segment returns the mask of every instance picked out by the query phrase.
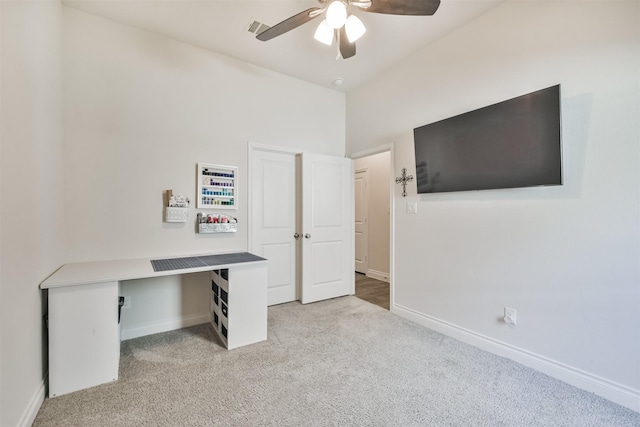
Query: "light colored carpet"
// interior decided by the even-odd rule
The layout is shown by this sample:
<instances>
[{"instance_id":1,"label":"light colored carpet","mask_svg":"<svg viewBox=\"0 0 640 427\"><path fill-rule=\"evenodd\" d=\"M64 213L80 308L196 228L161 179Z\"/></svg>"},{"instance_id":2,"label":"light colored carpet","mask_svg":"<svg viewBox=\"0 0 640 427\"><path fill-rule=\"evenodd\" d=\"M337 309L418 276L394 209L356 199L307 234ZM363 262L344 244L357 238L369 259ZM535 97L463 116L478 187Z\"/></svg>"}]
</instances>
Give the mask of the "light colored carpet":
<instances>
[{"instance_id":1,"label":"light colored carpet","mask_svg":"<svg viewBox=\"0 0 640 427\"><path fill-rule=\"evenodd\" d=\"M291 303L269 308L268 341L230 351L221 348L208 324L123 342L119 381L51 399L46 399L35 421L34 426L431 426L640 426L640 414L573 387L511 361L480 350L410 322L356 297L346 297L307 305Z\"/></svg>"}]
</instances>

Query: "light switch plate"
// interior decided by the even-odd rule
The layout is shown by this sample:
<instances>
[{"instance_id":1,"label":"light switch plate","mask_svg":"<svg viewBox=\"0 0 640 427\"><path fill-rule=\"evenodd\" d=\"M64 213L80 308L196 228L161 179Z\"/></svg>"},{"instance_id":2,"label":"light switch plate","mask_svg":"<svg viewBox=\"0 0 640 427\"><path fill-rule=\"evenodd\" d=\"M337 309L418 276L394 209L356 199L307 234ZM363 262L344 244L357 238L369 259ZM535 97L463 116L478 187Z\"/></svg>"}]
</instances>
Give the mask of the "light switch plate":
<instances>
[{"instance_id":1,"label":"light switch plate","mask_svg":"<svg viewBox=\"0 0 640 427\"><path fill-rule=\"evenodd\" d=\"M406 205L406 213L409 214L416 214L418 213L418 209L417 202L407 202Z\"/></svg>"}]
</instances>

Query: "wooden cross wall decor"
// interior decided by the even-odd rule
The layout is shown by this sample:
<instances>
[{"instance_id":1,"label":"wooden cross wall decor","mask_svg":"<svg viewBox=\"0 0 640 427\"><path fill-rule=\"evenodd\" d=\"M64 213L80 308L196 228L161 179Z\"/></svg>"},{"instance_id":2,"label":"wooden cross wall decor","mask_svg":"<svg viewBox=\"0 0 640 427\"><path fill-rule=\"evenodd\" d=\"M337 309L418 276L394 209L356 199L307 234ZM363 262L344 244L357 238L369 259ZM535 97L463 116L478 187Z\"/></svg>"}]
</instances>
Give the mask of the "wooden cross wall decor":
<instances>
[{"instance_id":1,"label":"wooden cross wall decor","mask_svg":"<svg viewBox=\"0 0 640 427\"><path fill-rule=\"evenodd\" d=\"M411 175L407 175L407 169L403 168L401 172L401 176L395 179L397 184L401 184L403 187L403 191L402 196L406 197L407 193L406 192L406 186L408 182L412 182L413 180L413 176Z\"/></svg>"}]
</instances>

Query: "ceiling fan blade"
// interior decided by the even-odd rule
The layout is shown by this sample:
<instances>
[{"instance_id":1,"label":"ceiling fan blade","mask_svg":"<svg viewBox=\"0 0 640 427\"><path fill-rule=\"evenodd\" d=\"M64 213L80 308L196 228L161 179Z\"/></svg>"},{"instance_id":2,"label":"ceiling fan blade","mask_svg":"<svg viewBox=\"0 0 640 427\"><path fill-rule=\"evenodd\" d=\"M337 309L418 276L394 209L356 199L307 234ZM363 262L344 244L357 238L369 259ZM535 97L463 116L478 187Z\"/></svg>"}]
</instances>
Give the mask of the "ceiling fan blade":
<instances>
[{"instance_id":1,"label":"ceiling fan blade","mask_svg":"<svg viewBox=\"0 0 640 427\"><path fill-rule=\"evenodd\" d=\"M323 10L323 8L314 7L299 13L285 20L262 32L256 36L257 40L266 41L281 35L315 18L321 14L316 11Z\"/></svg>"},{"instance_id":2,"label":"ceiling fan blade","mask_svg":"<svg viewBox=\"0 0 640 427\"><path fill-rule=\"evenodd\" d=\"M362 8L362 11L384 14L403 15L430 16L434 14L440 6L440 0L372 0L371 6L367 8Z\"/></svg>"},{"instance_id":3,"label":"ceiling fan blade","mask_svg":"<svg viewBox=\"0 0 640 427\"><path fill-rule=\"evenodd\" d=\"M339 45L340 53L343 59L347 59L356 55L356 47L355 43L350 43L347 37L344 25L339 31Z\"/></svg>"}]
</instances>

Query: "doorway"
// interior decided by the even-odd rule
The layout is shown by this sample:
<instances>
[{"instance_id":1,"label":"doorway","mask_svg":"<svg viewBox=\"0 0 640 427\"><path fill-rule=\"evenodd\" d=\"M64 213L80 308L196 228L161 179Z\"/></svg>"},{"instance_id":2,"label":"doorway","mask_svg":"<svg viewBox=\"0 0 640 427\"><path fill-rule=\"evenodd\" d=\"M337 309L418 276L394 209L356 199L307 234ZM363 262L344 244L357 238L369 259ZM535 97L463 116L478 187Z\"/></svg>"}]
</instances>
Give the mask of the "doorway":
<instances>
[{"instance_id":1,"label":"doorway","mask_svg":"<svg viewBox=\"0 0 640 427\"><path fill-rule=\"evenodd\" d=\"M368 265L368 194L369 190L368 171L367 167L361 168L355 167L355 174L354 190L355 202L355 220L354 224L355 234L355 272L367 275Z\"/></svg>"},{"instance_id":2,"label":"doorway","mask_svg":"<svg viewBox=\"0 0 640 427\"><path fill-rule=\"evenodd\" d=\"M385 147L371 153L354 154L354 227L356 286L356 296L390 310L392 297L391 287L392 269L392 174L392 160L390 147Z\"/></svg>"},{"instance_id":3,"label":"doorway","mask_svg":"<svg viewBox=\"0 0 640 427\"><path fill-rule=\"evenodd\" d=\"M253 253L269 260L268 289L268 306L298 300L304 304L355 293L353 261L353 195L352 186L343 184L350 181L353 173L352 159L307 153L301 153L290 149L258 145L249 143L249 192L248 249Z\"/></svg>"}]
</instances>

